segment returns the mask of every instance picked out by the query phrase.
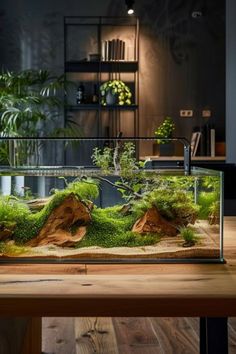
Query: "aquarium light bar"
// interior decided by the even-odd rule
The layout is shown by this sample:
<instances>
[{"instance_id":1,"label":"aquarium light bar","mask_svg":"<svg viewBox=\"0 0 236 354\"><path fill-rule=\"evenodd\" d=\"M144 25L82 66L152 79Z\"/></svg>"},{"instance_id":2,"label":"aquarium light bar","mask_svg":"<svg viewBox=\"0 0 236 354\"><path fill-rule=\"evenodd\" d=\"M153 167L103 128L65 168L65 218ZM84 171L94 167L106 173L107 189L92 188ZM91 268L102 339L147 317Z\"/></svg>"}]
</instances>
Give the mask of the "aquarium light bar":
<instances>
[{"instance_id":1,"label":"aquarium light bar","mask_svg":"<svg viewBox=\"0 0 236 354\"><path fill-rule=\"evenodd\" d=\"M130 141L147 140L151 141L153 140L157 141L157 137L7 137L3 136L5 137L0 137L0 141L3 140L35 140L33 141L52 140L65 141L82 140L101 141L106 140L110 141L114 140L119 141L125 141L129 140ZM186 144L189 144L189 141L184 137L175 137L171 138L158 138L158 140L167 141L179 141L186 142Z\"/></svg>"},{"instance_id":2,"label":"aquarium light bar","mask_svg":"<svg viewBox=\"0 0 236 354\"><path fill-rule=\"evenodd\" d=\"M124 141L132 141L136 142L141 141L156 141L158 137L7 137L3 136L5 137L0 137L0 141L21 141L25 140L38 141L80 141L119 141L117 142ZM183 144L184 148L184 170L186 174L191 174L191 147L189 141L184 137L173 137L171 138L158 138L158 140L167 141L178 141Z\"/></svg>"}]
</instances>

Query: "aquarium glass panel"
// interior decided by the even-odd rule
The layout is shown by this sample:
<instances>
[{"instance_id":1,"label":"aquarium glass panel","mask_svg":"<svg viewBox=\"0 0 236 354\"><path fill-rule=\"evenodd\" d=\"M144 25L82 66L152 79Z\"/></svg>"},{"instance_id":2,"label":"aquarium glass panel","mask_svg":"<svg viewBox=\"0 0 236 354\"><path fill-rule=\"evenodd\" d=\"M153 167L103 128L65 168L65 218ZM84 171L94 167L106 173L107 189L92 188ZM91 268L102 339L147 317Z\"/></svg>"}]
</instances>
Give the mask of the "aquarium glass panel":
<instances>
[{"instance_id":1,"label":"aquarium glass panel","mask_svg":"<svg viewBox=\"0 0 236 354\"><path fill-rule=\"evenodd\" d=\"M174 141L183 146L183 164L178 167L163 163L164 159L159 156L151 157L155 138L79 139L62 138L54 139L17 139L1 138L0 143L0 262L124 262L128 263L169 262L223 262L222 188L223 179L222 172L199 168L188 168L188 144L182 139Z\"/></svg>"}]
</instances>

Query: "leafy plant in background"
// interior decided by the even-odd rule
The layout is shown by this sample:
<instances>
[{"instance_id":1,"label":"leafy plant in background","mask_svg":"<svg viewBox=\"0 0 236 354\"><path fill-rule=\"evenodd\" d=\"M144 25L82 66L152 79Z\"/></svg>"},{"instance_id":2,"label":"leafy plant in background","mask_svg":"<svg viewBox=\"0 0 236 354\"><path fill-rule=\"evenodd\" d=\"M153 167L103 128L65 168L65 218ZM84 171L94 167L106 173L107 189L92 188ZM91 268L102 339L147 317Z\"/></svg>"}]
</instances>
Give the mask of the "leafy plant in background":
<instances>
[{"instance_id":1,"label":"leafy plant in background","mask_svg":"<svg viewBox=\"0 0 236 354\"><path fill-rule=\"evenodd\" d=\"M29 136L33 137L46 136L81 136L81 130L74 121L69 119L66 127L53 129L53 126L57 126L61 119L61 110L64 104L64 90L65 80L64 75L58 76L54 76L49 72L45 70L28 70L17 73L7 71L0 74L0 137L22 137ZM17 149L20 153L21 157L30 153L31 149L35 149L32 143L18 143ZM0 145L0 156L2 161L6 161L6 158L9 154L9 146L3 143Z\"/></svg>"},{"instance_id":2,"label":"leafy plant in background","mask_svg":"<svg viewBox=\"0 0 236 354\"><path fill-rule=\"evenodd\" d=\"M56 112L60 105L60 101L56 96L57 91L63 87L64 81L63 77L56 78L52 78L47 71L33 71L29 70L18 73L14 73L8 71L0 75L0 90L1 136L36 136L38 132L38 128L37 124L53 118L56 107Z\"/></svg>"},{"instance_id":3,"label":"leafy plant in background","mask_svg":"<svg viewBox=\"0 0 236 354\"><path fill-rule=\"evenodd\" d=\"M170 117L166 117L164 120L156 130L155 133L156 138L157 136L157 143L160 144L165 144L170 142L170 140L165 140L172 137L172 134L175 128L175 124L172 118ZM164 140L160 140L163 139L165 139Z\"/></svg>"},{"instance_id":4,"label":"leafy plant in background","mask_svg":"<svg viewBox=\"0 0 236 354\"><path fill-rule=\"evenodd\" d=\"M123 81L119 80L111 80L104 83L100 86L101 100L101 104L103 105L107 105L106 99L106 95L110 92L113 96L117 97L117 104L120 105L131 105L131 100L132 94L130 89Z\"/></svg>"}]
</instances>

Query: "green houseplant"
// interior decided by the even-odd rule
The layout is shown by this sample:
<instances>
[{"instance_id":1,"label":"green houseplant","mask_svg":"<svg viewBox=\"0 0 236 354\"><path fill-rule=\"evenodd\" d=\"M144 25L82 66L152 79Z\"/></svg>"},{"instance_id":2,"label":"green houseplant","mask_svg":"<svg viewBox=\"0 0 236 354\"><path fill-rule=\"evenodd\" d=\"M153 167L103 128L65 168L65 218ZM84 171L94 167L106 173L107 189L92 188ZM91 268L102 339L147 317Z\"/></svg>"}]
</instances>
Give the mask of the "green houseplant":
<instances>
[{"instance_id":1,"label":"green houseplant","mask_svg":"<svg viewBox=\"0 0 236 354\"><path fill-rule=\"evenodd\" d=\"M172 118L168 116L163 120L163 121L157 128L154 134L157 138L156 143L153 148L154 152L154 154L169 156L173 155L174 151L174 146L170 139L169 141L168 139L172 138L173 131L175 130L175 124Z\"/></svg>"},{"instance_id":2,"label":"green houseplant","mask_svg":"<svg viewBox=\"0 0 236 354\"><path fill-rule=\"evenodd\" d=\"M81 136L81 131L74 121L67 119L68 123L66 127L60 128L60 124L63 120L62 119L65 89L65 80L64 75L58 76L52 75L49 71L43 70L27 70L16 73L8 71L0 73L0 136L5 137L22 137L29 136L33 137L46 136ZM17 156L24 158L35 148L31 142L27 143L17 142L18 145L13 147L8 143L1 142L0 149L0 161L6 163L12 163L6 160L10 149L17 150ZM16 142L12 142L14 145Z\"/></svg>"},{"instance_id":3,"label":"green houseplant","mask_svg":"<svg viewBox=\"0 0 236 354\"><path fill-rule=\"evenodd\" d=\"M64 104L64 93L65 80L64 75L58 76L53 76L49 71L43 70L26 70L18 73L6 71L0 74L0 126L1 136L37 136L42 132L43 124L50 123L51 129L45 129L42 135L55 135L55 131L52 126L53 121L55 126L58 126L61 112L60 111ZM69 125L75 123L69 120Z\"/></svg>"},{"instance_id":4,"label":"green houseplant","mask_svg":"<svg viewBox=\"0 0 236 354\"><path fill-rule=\"evenodd\" d=\"M119 80L111 80L104 83L100 86L101 102L102 105L112 105L117 104L122 106L123 105L131 105L131 100L132 94L130 89L123 81Z\"/></svg>"}]
</instances>

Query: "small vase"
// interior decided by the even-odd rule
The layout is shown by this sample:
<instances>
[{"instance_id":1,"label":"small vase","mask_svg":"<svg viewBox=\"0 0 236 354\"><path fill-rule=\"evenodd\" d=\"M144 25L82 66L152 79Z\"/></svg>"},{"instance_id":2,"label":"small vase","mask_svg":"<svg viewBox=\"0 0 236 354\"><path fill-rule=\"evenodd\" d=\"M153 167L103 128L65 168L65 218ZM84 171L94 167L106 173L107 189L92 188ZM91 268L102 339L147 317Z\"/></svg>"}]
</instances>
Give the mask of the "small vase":
<instances>
[{"instance_id":1,"label":"small vase","mask_svg":"<svg viewBox=\"0 0 236 354\"><path fill-rule=\"evenodd\" d=\"M173 156L174 154L174 147L175 147L173 143L162 144L158 144L156 143L154 144L153 145L153 155L160 156Z\"/></svg>"},{"instance_id":2,"label":"small vase","mask_svg":"<svg viewBox=\"0 0 236 354\"><path fill-rule=\"evenodd\" d=\"M110 90L109 90L106 95L106 104L109 105L115 105L117 100L117 98L115 94L114 96Z\"/></svg>"}]
</instances>

